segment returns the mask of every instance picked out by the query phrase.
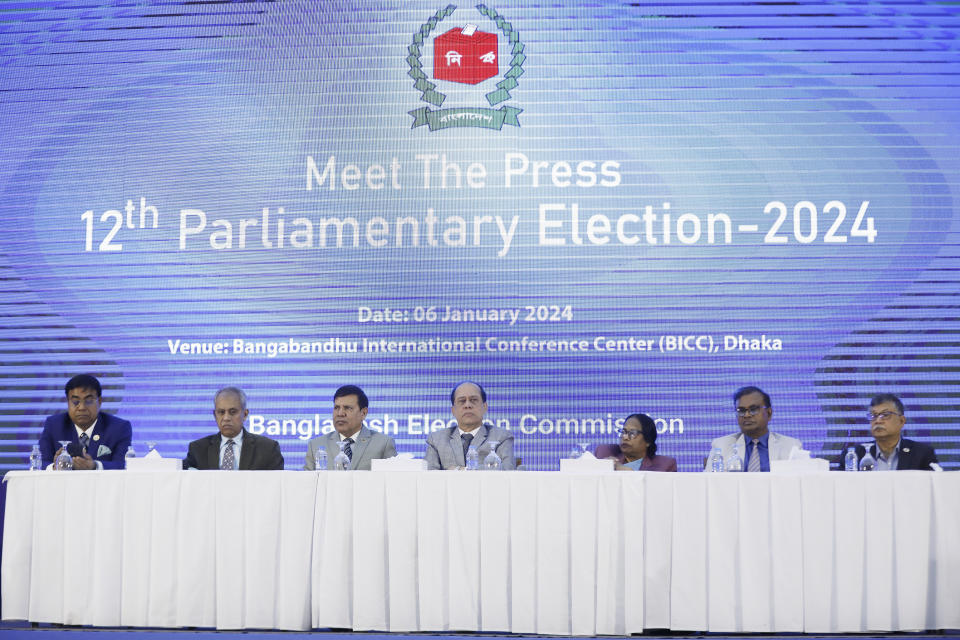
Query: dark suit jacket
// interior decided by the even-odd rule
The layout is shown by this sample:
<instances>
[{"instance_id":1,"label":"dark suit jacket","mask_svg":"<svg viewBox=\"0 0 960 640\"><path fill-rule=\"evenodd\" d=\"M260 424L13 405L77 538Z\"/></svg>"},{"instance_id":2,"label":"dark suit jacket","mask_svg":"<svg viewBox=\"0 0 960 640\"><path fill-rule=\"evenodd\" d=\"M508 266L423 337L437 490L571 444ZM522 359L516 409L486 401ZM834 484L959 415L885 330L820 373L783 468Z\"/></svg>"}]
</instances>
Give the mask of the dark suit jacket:
<instances>
[{"instance_id":1,"label":"dark suit jacket","mask_svg":"<svg viewBox=\"0 0 960 640\"><path fill-rule=\"evenodd\" d=\"M277 442L267 437L252 434L244 429L243 434L239 465L239 470L282 470L284 466L284 461ZM219 469L219 451L222 435L218 433L195 440L189 444L187 456L183 461L183 469L193 468L205 470L210 469Z\"/></svg>"},{"instance_id":2,"label":"dark suit jacket","mask_svg":"<svg viewBox=\"0 0 960 640\"><path fill-rule=\"evenodd\" d=\"M929 464L938 462L933 448L926 444L908 439L902 437L898 457L897 470L932 470ZM855 445L858 462L865 455L865 447L861 445ZM844 449L839 456L840 469L844 469L844 459L848 449ZM877 446L875 442L869 446L872 457L877 458Z\"/></svg>"},{"instance_id":3,"label":"dark suit jacket","mask_svg":"<svg viewBox=\"0 0 960 640\"><path fill-rule=\"evenodd\" d=\"M131 422L101 411L98 415L96 425L93 430L88 450L90 456L101 463L104 469L124 469L126 451L131 443L132 431ZM53 462L53 456L60 447L59 440L70 440L68 451L73 455L81 455L77 432L67 412L61 412L46 419L39 441L43 467Z\"/></svg>"}]
</instances>

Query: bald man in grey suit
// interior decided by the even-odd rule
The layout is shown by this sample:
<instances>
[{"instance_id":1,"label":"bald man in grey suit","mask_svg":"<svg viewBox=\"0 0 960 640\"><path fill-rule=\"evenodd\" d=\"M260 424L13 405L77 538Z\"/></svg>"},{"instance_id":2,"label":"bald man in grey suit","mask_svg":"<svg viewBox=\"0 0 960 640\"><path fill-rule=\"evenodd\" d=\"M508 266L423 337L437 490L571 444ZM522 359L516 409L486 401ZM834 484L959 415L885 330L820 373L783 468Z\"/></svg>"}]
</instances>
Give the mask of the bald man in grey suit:
<instances>
[{"instance_id":1,"label":"bald man in grey suit","mask_svg":"<svg viewBox=\"0 0 960 640\"><path fill-rule=\"evenodd\" d=\"M457 426L447 428L431 433L428 437L425 457L430 470L440 470L459 469L465 467L465 451L471 446L476 447L481 463L490 450L490 443L497 441L496 451L502 461L502 470L514 469L516 465L513 452L514 438L510 431L498 427L483 425L483 419L487 411L486 392L479 384L471 382L463 382L456 387L451 394L452 412L458 422Z\"/></svg>"},{"instance_id":2,"label":"bald man in grey suit","mask_svg":"<svg viewBox=\"0 0 960 640\"><path fill-rule=\"evenodd\" d=\"M350 470L370 470L372 460L397 456L394 440L386 435L372 430L362 425L368 411L368 397L358 386L346 385L336 391L334 397L333 419L335 430L329 433L310 440L304 466L305 470L315 470L315 453L321 446L326 450L328 469L332 469L334 459L340 451L339 440L349 441L351 456Z\"/></svg>"}]
</instances>

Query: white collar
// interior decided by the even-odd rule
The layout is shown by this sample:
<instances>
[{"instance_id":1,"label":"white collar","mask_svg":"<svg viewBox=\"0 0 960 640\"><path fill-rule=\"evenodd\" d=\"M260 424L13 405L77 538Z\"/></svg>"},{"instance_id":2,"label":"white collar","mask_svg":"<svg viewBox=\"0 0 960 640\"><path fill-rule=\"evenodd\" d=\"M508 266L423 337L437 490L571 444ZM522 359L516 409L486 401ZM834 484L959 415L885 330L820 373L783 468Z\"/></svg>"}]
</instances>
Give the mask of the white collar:
<instances>
[{"instance_id":1,"label":"white collar","mask_svg":"<svg viewBox=\"0 0 960 640\"><path fill-rule=\"evenodd\" d=\"M97 418L87 429L81 429L78 425L74 424L74 426L77 432L78 438L84 434L87 434L92 441L92 433L97 424L98 420Z\"/></svg>"},{"instance_id":2,"label":"white collar","mask_svg":"<svg viewBox=\"0 0 960 640\"><path fill-rule=\"evenodd\" d=\"M221 433L221 446L225 444L229 440L233 440L236 445L241 445L243 437L244 430L242 429L237 435L232 438L228 438Z\"/></svg>"},{"instance_id":3,"label":"white collar","mask_svg":"<svg viewBox=\"0 0 960 640\"><path fill-rule=\"evenodd\" d=\"M353 442L357 442L361 433L363 428L361 427L359 430L350 436L344 436L337 431L338 439L342 441L348 438L352 439Z\"/></svg>"}]
</instances>

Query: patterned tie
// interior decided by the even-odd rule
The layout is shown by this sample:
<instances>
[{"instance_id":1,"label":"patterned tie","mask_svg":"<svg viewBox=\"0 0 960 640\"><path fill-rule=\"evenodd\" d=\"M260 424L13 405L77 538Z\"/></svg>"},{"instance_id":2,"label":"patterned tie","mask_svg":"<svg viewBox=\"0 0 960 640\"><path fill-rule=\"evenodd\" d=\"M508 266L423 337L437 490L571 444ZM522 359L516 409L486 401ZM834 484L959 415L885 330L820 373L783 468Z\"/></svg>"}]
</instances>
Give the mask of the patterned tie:
<instances>
[{"instance_id":1,"label":"patterned tie","mask_svg":"<svg viewBox=\"0 0 960 640\"><path fill-rule=\"evenodd\" d=\"M752 444L753 446L747 471L750 472L761 472L761 467L759 447L759 439L753 439Z\"/></svg>"},{"instance_id":2,"label":"patterned tie","mask_svg":"<svg viewBox=\"0 0 960 640\"><path fill-rule=\"evenodd\" d=\"M228 439L226 449L224 452L220 467L221 470L234 470L235 456L235 450L234 452L235 442L233 439Z\"/></svg>"},{"instance_id":3,"label":"patterned tie","mask_svg":"<svg viewBox=\"0 0 960 640\"><path fill-rule=\"evenodd\" d=\"M346 438L344 442L343 452L352 463L352 443L354 442L352 438Z\"/></svg>"},{"instance_id":4,"label":"patterned tie","mask_svg":"<svg viewBox=\"0 0 960 640\"><path fill-rule=\"evenodd\" d=\"M463 451L464 459L466 462L467 453L473 438L474 438L474 434L470 433L466 433L461 435Z\"/></svg>"},{"instance_id":5,"label":"patterned tie","mask_svg":"<svg viewBox=\"0 0 960 640\"><path fill-rule=\"evenodd\" d=\"M79 442L83 450L86 450L89 444L89 437L85 432L79 437Z\"/></svg>"}]
</instances>

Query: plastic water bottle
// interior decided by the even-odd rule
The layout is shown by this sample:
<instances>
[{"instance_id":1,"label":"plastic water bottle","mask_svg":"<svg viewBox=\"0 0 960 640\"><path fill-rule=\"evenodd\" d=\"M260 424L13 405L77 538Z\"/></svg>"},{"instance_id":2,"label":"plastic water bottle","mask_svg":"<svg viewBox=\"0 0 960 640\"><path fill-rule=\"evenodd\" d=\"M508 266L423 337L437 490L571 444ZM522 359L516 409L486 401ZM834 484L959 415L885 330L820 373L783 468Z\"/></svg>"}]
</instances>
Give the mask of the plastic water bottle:
<instances>
[{"instance_id":1,"label":"plastic water bottle","mask_svg":"<svg viewBox=\"0 0 960 640\"><path fill-rule=\"evenodd\" d=\"M38 444L34 444L31 451L29 460L31 465L29 467L30 471L39 471L41 468L41 453Z\"/></svg>"},{"instance_id":2,"label":"plastic water bottle","mask_svg":"<svg viewBox=\"0 0 960 640\"><path fill-rule=\"evenodd\" d=\"M132 444L128 448L124 456L125 460L125 468L128 467L128 461L132 459L136 458L136 453L134 448Z\"/></svg>"},{"instance_id":3,"label":"plastic water bottle","mask_svg":"<svg viewBox=\"0 0 960 640\"><path fill-rule=\"evenodd\" d=\"M732 450L730 455L727 459L725 469L728 472L743 472L743 461L737 453L736 450Z\"/></svg>"},{"instance_id":4,"label":"plastic water bottle","mask_svg":"<svg viewBox=\"0 0 960 640\"><path fill-rule=\"evenodd\" d=\"M874 471L876 468L876 461L874 457L870 454L869 448L866 448L864 456L860 459L859 466L859 471Z\"/></svg>"},{"instance_id":5,"label":"plastic water bottle","mask_svg":"<svg viewBox=\"0 0 960 640\"><path fill-rule=\"evenodd\" d=\"M858 461L855 449L856 448L850 447L844 457L844 471L858 471Z\"/></svg>"},{"instance_id":6,"label":"plastic water bottle","mask_svg":"<svg viewBox=\"0 0 960 640\"><path fill-rule=\"evenodd\" d=\"M466 459L466 470L477 470L479 467L479 455L478 451L475 446L470 446L467 452Z\"/></svg>"},{"instance_id":7,"label":"plastic water bottle","mask_svg":"<svg viewBox=\"0 0 960 640\"><path fill-rule=\"evenodd\" d=\"M325 447L321 445L315 450L314 455L314 468L318 471L323 470L327 470L327 453Z\"/></svg>"},{"instance_id":8,"label":"plastic water bottle","mask_svg":"<svg viewBox=\"0 0 960 640\"><path fill-rule=\"evenodd\" d=\"M710 464L712 472L724 472L724 462L722 454L722 450L718 447L714 447L711 453L710 460Z\"/></svg>"}]
</instances>

